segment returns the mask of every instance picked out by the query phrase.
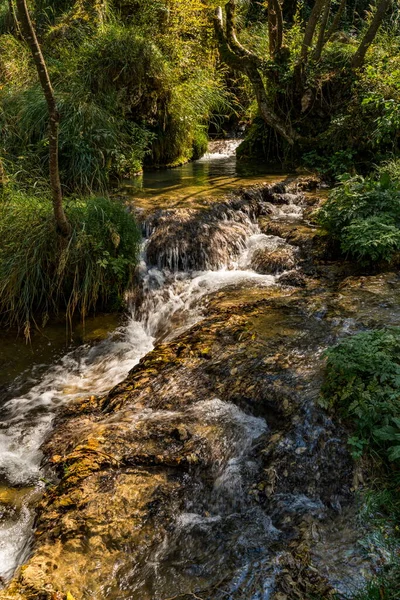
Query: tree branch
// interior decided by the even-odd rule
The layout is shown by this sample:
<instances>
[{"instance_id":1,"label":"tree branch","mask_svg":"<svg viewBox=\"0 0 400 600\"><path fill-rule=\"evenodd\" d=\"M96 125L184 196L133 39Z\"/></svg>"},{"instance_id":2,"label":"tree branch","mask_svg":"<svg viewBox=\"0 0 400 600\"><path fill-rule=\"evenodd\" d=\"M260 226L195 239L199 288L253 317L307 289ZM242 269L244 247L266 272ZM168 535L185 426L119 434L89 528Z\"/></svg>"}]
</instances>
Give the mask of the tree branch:
<instances>
[{"instance_id":1,"label":"tree branch","mask_svg":"<svg viewBox=\"0 0 400 600\"><path fill-rule=\"evenodd\" d=\"M322 11L324 7L326 0L316 0L312 10L308 21L306 25L305 30L301 51L301 62L304 63L306 62L309 50L311 48L316 27Z\"/></svg>"},{"instance_id":2,"label":"tree branch","mask_svg":"<svg viewBox=\"0 0 400 600\"><path fill-rule=\"evenodd\" d=\"M352 67L355 69L361 68L364 62L366 53L368 49L374 40L381 24L388 9L392 2L392 0L381 0L369 27L362 40L352 60Z\"/></svg>"},{"instance_id":3,"label":"tree branch","mask_svg":"<svg viewBox=\"0 0 400 600\"><path fill-rule=\"evenodd\" d=\"M318 36L317 42L313 56L314 60L317 61L321 58L322 51L325 43L326 42L325 33L329 16L330 10L331 0L325 0L325 4L319 31Z\"/></svg>"},{"instance_id":4,"label":"tree branch","mask_svg":"<svg viewBox=\"0 0 400 600\"><path fill-rule=\"evenodd\" d=\"M237 37L236 30L236 0L229 0L225 7L226 17L226 34L227 40L232 49L239 55L246 57L251 57L256 60L260 59L253 53L244 47L239 41Z\"/></svg>"},{"instance_id":5,"label":"tree branch","mask_svg":"<svg viewBox=\"0 0 400 600\"><path fill-rule=\"evenodd\" d=\"M328 29L325 39L325 43L329 40L338 27L344 11L346 6L347 0L341 0L338 10L329 28Z\"/></svg>"},{"instance_id":6,"label":"tree branch","mask_svg":"<svg viewBox=\"0 0 400 600\"><path fill-rule=\"evenodd\" d=\"M234 69L238 70L247 75L252 85L257 101L260 113L265 122L276 131L292 146L301 137L288 125L284 124L274 111L269 102L262 77L258 69L264 64L260 58L243 48L237 40L235 28L235 0L230 0L226 6L227 21L226 32L224 30L223 14L221 6L216 9L214 20L214 26L219 46L221 57L224 61Z\"/></svg>"},{"instance_id":7,"label":"tree branch","mask_svg":"<svg viewBox=\"0 0 400 600\"><path fill-rule=\"evenodd\" d=\"M283 37L283 18L281 6L279 0L268 0L268 19L269 39L269 43L270 57L273 59L277 52L279 52L282 47Z\"/></svg>"}]
</instances>

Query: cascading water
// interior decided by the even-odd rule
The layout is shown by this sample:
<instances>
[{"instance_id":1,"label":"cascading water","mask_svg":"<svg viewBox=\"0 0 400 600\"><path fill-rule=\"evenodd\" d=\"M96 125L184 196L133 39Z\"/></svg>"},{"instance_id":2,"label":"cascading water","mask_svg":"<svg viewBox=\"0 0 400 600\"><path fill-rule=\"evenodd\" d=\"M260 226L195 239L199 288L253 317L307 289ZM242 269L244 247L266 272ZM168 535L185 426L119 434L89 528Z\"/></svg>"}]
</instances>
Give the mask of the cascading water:
<instances>
[{"instance_id":1,"label":"cascading water","mask_svg":"<svg viewBox=\"0 0 400 600\"><path fill-rule=\"evenodd\" d=\"M218 221L220 228L213 237L212 243L204 246L200 263L207 270L198 270L192 263L190 271L177 271L189 255L182 247L172 248L161 265L152 267L143 262L141 266L142 302L133 310L126 323L110 335L108 339L93 347L86 345L66 355L23 395L12 398L2 406L0 432L0 474L5 490L25 490L18 505L12 503L4 504L0 533L0 577L6 579L12 575L15 568L26 556L33 517L30 505L41 489L40 447L51 429L53 419L59 407L81 396L104 393L122 380L144 355L151 351L156 341L174 336L200 319L202 315L202 299L225 287L250 282L254 285L271 286L276 281L273 275L261 275L249 268L251 250L261 242L264 246L271 236L260 236L256 225L247 212L227 210L220 215ZM234 471L238 472L243 455L251 440L262 432L266 424L260 419L245 419L237 412L231 417L242 432L228 462L229 478L225 471L216 474L216 492L227 486L227 481ZM219 418L233 410L213 399L213 404L196 408L205 412L205 418ZM181 515L182 522L191 527L192 517ZM233 248L226 252L231 238Z\"/></svg>"},{"instance_id":2,"label":"cascading water","mask_svg":"<svg viewBox=\"0 0 400 600\"><path fill-rule=\"evenodd\" d=\"M298 567L302 573L309 567L296 557L308 535L321 541L312 555L325 575L319 578L311 566L308 580L325 584L329 580L345 592L358 580L363 559L355 552L355 563L342 568L350 544L339 546L324 522L328 514L334 523L342 502L347 502L352 470L343 431L314 404L322 351L331 340L332 327L311 310L313 299L292 287L277 288L281 281L290 286L299 272L300 249L278 236L283 221L295 230L302 219L304 196L287 193L288 186L261 186L233 195L218 203L204 203L198 211L187 207L140 213L146 240L136 288L129 300L132 310L124 325L96 346L87 345L67 354L24 394L17 393L3 404L0 432L0 505L3 512L0 528L0 576L6 580L29 553L34 507L41 493L41 444L46 438L45 455L62 478L60 484L47 491L38 510L37 531L32 556L17 582L35 596L45 580L51 599L71 595L82 600L159 600L200 597L209 600L266 600L285 597L280 591L298 583L290 578ZM120 382L111 393L93 404L93 412L70 414L49 438L53 419L60 407L81 397L102 394ZM339 551L328 561L322 556L325 543L330 543ZM358 538L352 531L351 549Z\"/></svg>"}]
</instances>

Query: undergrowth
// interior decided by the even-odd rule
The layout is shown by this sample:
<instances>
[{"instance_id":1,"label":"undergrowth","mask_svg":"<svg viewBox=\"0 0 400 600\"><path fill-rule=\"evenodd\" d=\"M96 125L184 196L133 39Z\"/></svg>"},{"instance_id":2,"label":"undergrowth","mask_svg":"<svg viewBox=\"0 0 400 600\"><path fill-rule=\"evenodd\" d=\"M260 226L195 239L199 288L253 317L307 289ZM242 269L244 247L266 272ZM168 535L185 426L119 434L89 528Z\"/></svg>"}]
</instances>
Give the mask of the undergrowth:
<instances>
[{"instance_id":1,"label":"undergrowth","mask_svg":"<svg viewBox=\"0 0 400 600\"><path fill-rule=\"evenodd\" d=\"M350 442L357 457L361 456L366 447L371 453L377 454L388 463L393 462L400 465L400 327L391 327L386 329L360 333L345 339L335 347L326 352L327 361L325 382L322 388L322 396L327 404L338 409L344 417L351 420L354 425L355 432Z\"/></svg>"},{"instance_id":2,"label":"undergrowth","mask_svg":"<svg viewBox=\"0 0 400 600\"><path fill-rule=\"evenodd\" d=\"M140 234L135 221L122 204L107 198L69 199L66 203L66 212L72 227L72 234L69 240L63 239L56 231L50 200L46 197L29 195L13 189L3 192L0 202L0 319L3 326L16 326L24 331L28 338L32 326L44 326L49 317L62 310L70 321L76 312L84 319L87 314L97 308L118 308L122 305L124 292L131 283L138 256Z\"/></svg>"},{"instance_id":3,"label":"undergrowth","mask_svg":"<svg viewBox=\"0 0 400 600\"><path fill-rule=\"evenodd\" d=\"M324 405L338 411L352 431L348 441L354 458L367 457L372 469L368 490L364 491L362 496L363 506L359 517L361 522L368 523L369 533L363 544L366 553L379 557L380 568L364 589L351 596L351 600L398 600L400 585L400 407L400 327L389 327L385 329L359 333L343 340L336 346L326 352L326 370L321 399Z\"/></svg>"},{"instance_id":4,"label":"undergrowth","mask_svg":"<svg viewBox=\"0 0 400 600\"><path fill-rule=\"evenodd\" d=\"M355 176L346 175L341 177L339 185L330 193L329 198L317 214L317 219L320 225L330 233L333 238L338 241L343 252L365 264L382 261L389 262L400 248L400 161L393 160L387 163L369 177Z\"/></svg>"}]
</instances>

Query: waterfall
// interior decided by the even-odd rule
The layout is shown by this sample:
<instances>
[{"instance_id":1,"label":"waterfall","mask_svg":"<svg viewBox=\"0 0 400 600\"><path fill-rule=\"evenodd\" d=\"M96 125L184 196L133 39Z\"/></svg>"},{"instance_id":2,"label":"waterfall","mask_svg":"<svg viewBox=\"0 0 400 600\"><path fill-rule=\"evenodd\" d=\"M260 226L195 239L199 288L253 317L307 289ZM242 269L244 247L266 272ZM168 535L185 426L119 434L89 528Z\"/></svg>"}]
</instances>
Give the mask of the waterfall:
<instances>
[{"instance_id":1,"label":"waterfall","mask_svg":"<svg viewBox=\"0 0 400 600\"><path fill-rule=\"evenodd\" d=\"M265 200L264 195L270 200L273 192L256 190L246 198L236 197L202 211L165 211L150 218L143 226L150 234L144 245L143 259L139 268L138 289L130 298L131 310L124 323L105 340L94 346L84 345L68 353L39 380L33 381L29 392L9 399L1 408L0 438L0 475L5 489L25 490L18 505L10 503L4 511L0 526L0 577L6 579L11 577L17 565L26 558L33 520L32 505L43 486L41 467L42 456L40 447L51 431L54 418L60 408L78 398L84 396L104 394L124 378L143 356L150 352L158 341L175 336L201 319L204 314L204 300L212 294L227 287L250 283L256 286L275 286L276 278L273 273L257 273L252 267L252 257L256 248L273 250L280 243L275 236L261 235L254 217L261 211L271 212L271 206ZM227 471L219 473L215 486L220 490L225 486L235 470L240 469L240 461L245 454L243 447L228 462ZM258 431L265 425L251 420L245 425L246 439L248 428ZM182 520L191 526L191 517L181 516ZM216 407L225 410L232 410L215 402Z\"/></svg>"}]
</instances>

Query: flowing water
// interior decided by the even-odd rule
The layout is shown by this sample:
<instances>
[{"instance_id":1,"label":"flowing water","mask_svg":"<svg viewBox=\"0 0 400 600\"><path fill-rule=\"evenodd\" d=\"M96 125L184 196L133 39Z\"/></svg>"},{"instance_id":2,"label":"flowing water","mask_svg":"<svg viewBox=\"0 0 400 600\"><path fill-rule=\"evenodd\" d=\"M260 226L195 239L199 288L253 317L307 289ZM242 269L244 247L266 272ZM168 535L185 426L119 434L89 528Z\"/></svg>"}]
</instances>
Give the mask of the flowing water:
<instances>
[{"instance_id":1,"label":"flowing water","mask_svg":"<svg viewBox=\"0 0 400 600\"><path fill-rule=\"evenodd\" d=\"M98 344L85 344L67 353L44 371L38 367L61 349L61 343L54 339L47 351L40 348L37 367L3 388L5 400L1 407L0 442L0 578L7 579L12 575L17 564L25 558L33 519L30 507L42 488L40 463L42 458L40 447L51 429L53 419L59 407L81 396L104 393L121 381L140 359L152 350L156 341L176 334L196 322L202 316L201 299L224 287L251 281L254 285L267 286L274 285L274 276L260 275L249 269L246 261L256 228L245 214L242 226L242 237L235 263L225 264L221 260L214 270L183 272L176 273L170 268L148 268L143 260L141 267L145 299L138 314L133 308L125 323ZM187 189L187 180L204 192L224 191L239 180L236 174L233 153L237 144L233 142L219 147L219 152L213 151L201 160L173 171L144 175L143 182L147 199L160 189L171 198L179 197L179 201L193 200L194 191ZM7 351L27 352L8 340L4 345ZM10 375L19 367L18 363L10 368ZM22 387L25 393L18 394ZM63 332L58 336L63 340Z\"/></svg>"},{"instance_id":2,"label":"flowing water","mask_svg":"<svg viewBox=\"0 0 400 600\"><path fill-rule=\"evenodd\" d=\"M285 178L285 173L272 172L264 166L254 162L248 163L236 163L235 151L240 140L219 140L210 144L208 153L202 159L185 164L181 167L156 171L145 171L144 174L124 184L121 189L124 195L135 198L135 206L152 210L156 208L202 207L206 198L220 198L225 194L237 189L241 186L265 182L272 183Z\"/></svg>"},{"instance_id":3,"label":"flowing water","mask_svg":"<svg viewBox=\"0 0 400 600\"><path fill-rule=\"evenodd\" d=\"M41 352L35 366L3 387L4 397L1 407L0 441L0 580L7 581L29 554L35 506L44 488L41 446L51 431L54 418L61 407L81 397L103 394L124 379L132 368L159 343L173 339L206 316L208 301L223 290L227 302L230 295L265 294L265 290L278 289L283 269L254 269L260 258L282 252L296 264L298 249L278 236L261 233L254 212L261 210L276 223L301 223L304 208L297 195L281 194L278 204L265 201L241 203L235 199L210 206L209 197L219 197L243 184L279 180L279 175L241 174L233 155L237 142L213 144L204 159L174 170L145 174L141 180L124 189L136 209L146 209L142 219L146 237L139 271L140 289L129 298L131 310L122 324L101 340L74 347L47 367L43 364L51 358L51 353ZM192 424L204 441L204 452L209 452L211 466L206 478L198 474L185 479L186 499L175 507L173 522L160 544L143 553L135 564L118 562L93 594L84 596L121 600L156 600L188 593L193 589L217 588L228 574L230 578L220 598L262 600L270 599L278 569L276 560L271 560L270 548L284 535L277 525L261 506L248 502L247 485L260 472L261 462L254 456L257 445L271 435L271 423L262 415L249 415L240 408L211 394L200 401L178 410L139 408L133 417L129 413L129 431L139 431L148 426L160 430L167 424L182 424ZM289 319L283 314L265 315L254 324L258 333L263 331L262 356L274 351L275 340L298 339L297 357L305 362L304 371L312 371L330 332L326 332L318 313L306 321L294 311ZM316 447L331 425L328 419L315 425L312 410L302 425L295 420L295 434L284 439L284 445L297 457L303 456L307 435ZM280 494L275 512L283 505L287 523L298 514L326 515L326 508L322 502L311 500L305 495ZM345 578L354 579L351 567L345 576L336 574L337 563L343 562L343 551L330 569L339 589ZM172 397L182 392L178 373L169 380L164 392ZM122 413L110 417L107 426L125 418ZM52 352L59 355L61 347L53 341ZM340 445L340 440L334 439L328 442ZM175 209L160 212L154 208Z\"/></svg>"}]
</instances>

